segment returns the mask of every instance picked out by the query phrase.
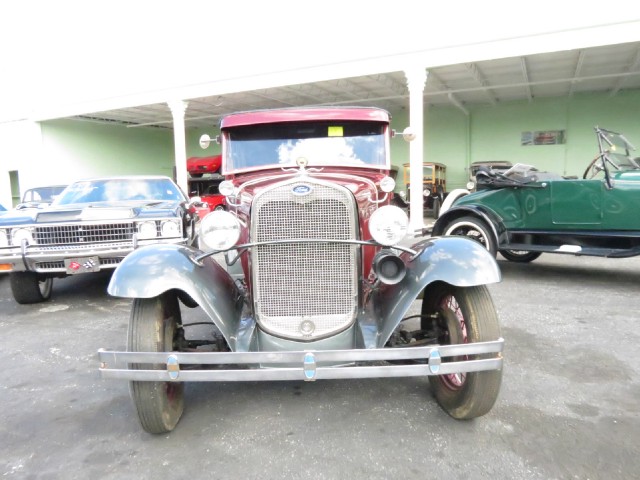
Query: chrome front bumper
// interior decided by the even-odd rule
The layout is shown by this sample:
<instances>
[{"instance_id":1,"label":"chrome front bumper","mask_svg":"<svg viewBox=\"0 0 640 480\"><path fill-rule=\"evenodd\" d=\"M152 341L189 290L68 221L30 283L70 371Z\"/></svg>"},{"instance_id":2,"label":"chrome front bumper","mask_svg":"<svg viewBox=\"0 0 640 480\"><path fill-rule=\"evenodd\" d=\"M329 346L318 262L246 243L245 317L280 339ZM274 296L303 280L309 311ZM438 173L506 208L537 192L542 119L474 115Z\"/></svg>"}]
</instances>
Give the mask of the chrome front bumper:
<instances>
[{"instance_id":1,"label":"chrome front bumper","mask_svg":"<svg viewBox=\"0 0 640 480\"><path fill-rule=\"evenodd\" d=\"M185 240L180 238L176 239L132 242L121 243L49 246L24 246L20 248L10 248L0 252L0 264L12 264L12 271L31 271L39 273L65 273L64 260L69 258L100 257L100 269L115 269L124 257L136 249L146 245L161 243L184 244Z\"/></svg>"},{"instance_id":2,"label":"chrome front bumper","mask_svg":"<svg viewBox=\"0 0 640 480\"><path fill-rule=\"evenodd\" d=\"M262 381L335 379L428 376L502 369L503 338L493 341L453 345L399 348L311 351L243 352L201 352L193 353L171 352L129 352L98 350L101 378L141 381L172 381L176 382L199 381ZM358 365L359 362L404 361L428 359L426 364L390 365ZM181 369L181 365L227 365L235 367L255 367L240 369ZM164 365L162 369L137 370L129 367L127 363ZM495 353L492 358L446 361L447 358ZM322 366L328 363L350 366ZM272 364L295 366L280 367Z\"/></svg>"}]
</instances>

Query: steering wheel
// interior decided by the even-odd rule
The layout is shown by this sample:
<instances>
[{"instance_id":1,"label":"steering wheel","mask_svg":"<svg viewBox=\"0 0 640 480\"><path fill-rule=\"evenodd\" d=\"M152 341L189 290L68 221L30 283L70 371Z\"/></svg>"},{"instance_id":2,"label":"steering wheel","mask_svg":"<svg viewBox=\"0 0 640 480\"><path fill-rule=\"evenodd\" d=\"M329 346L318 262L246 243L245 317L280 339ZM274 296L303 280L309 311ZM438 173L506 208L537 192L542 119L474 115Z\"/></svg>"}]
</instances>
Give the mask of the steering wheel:
<instances>
[{"instance_id":1,"label":"steering wheel","mask_svg":"<svg viewBox=\"0 0 640 480\"><path fill-rule=\"evenodd\" d=\"M594 177L601 171L603 170L603 167L596 162L599 160L601 160L602 156L598 155L590 162L585 171L582 178L585 179L590 179Z\"/></svg>"}]
</instances>

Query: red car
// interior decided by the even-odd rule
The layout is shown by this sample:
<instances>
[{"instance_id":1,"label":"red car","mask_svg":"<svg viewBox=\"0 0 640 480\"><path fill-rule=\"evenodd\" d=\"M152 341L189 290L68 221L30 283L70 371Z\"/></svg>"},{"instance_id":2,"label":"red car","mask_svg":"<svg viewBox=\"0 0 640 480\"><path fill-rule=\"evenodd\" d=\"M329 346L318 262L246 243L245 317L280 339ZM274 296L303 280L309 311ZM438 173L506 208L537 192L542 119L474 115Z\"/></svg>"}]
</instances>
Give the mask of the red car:
<instances>
[{"instance_id":1,"label":"red car","mask_svg":"<svg viewBox=\"0 0 640 480\"><path fill-rule=\"evenodd\" d=\"M191 177L198 178L202 177L203 174L210 174L217 173L220 169L222 158L221 154L216 156L204 157L192 157L187 159L187 170Z\"/></svg>"},{"instance_id":2,"label":"red car","mask_svg":"<svg viewBox=\"0 0 640 480\"><path fill-rule=\"evenodd\" d=\"M192 179L188 179L189 189L189 194L190 198L196 197L200 197L200 202L195 202L195 209L200 219L204 218L209 212L216 210L226 210L226 201L224 196L219 193L219 185L224 178L220 176L218 178Z\"/></svg>"}]
</instances>

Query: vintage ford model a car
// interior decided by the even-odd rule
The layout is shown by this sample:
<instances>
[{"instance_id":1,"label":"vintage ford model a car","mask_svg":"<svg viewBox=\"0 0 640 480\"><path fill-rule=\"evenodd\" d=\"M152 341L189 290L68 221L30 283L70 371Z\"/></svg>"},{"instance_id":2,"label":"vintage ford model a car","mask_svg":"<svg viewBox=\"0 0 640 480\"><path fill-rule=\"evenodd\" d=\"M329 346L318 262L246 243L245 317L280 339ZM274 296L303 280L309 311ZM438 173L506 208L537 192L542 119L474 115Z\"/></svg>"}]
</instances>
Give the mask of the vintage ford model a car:
<instances>
[{"instance_id":1,"label":"vintage ford model a car","mask_svg":"<svg viewBox=\"0 0 640 480\"><path fill-rule=\"evenodd\" d=\"M409 218L402 209L388 204L395 185L390 173L390 115L381 109L348 107L288 109L231 114L221 120L222 172L226 178L219 189L227 198L228 211L213 211L202 220L199 236L200 249L174 245L147 246L131 253L115 271L108 289L110 295L133 298L126 351L98 351L102 377L131 380L130 391L143 429L157 434L173 430L183 411L184 381L301 380L410 376L428 376L437 401L453 418L468 419L486 414L495 403L501 382L503 345L497 315L486 285L500 280L500 272L493 257L479 244L466 238L432 238L405 245ZM181 308L199 306L221 334L222 342L191 340L181 319Z\"/></svg>"},{"instance_id":2,"label":"vintage ford model a car","mask_svg":"<svg viewBox=\"0 0 640 480\"><path fill-rule=\"evenodd\" d=\"M432 231L433 235L458 235L467 236L480 242L494 255L498 252L510 262L531 262L544 253L555 253L622 258L640 255L640 161L632 155L635 148L622 134L596 127L599 152L588 165L581 178L563 176L553 173L540 171L529 165L517 164L503 172L485 169L477 173L479 191L458 196L441 214Z\"/></svg>"}]
</instances>

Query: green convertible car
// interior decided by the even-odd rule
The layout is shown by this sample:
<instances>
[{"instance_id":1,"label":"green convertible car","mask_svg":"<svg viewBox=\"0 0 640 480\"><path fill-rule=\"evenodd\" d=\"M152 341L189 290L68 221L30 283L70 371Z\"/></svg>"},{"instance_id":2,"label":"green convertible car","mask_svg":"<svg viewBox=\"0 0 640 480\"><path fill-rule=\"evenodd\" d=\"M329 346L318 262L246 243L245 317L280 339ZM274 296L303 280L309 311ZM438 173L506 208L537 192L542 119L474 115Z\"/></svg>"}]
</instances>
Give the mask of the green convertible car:
<instances>
[{"instance_id":1,"label":"green convertible car","mask_svg":"<svg viewBox=\"0 0 640 480\"><path fill-rule=\"evenodd\" d=\"M538 171L531 166L519 164L502 173L486 170L478 173L478 191L470 193L459 192L450 205L444 205L432 232L432 236L453 235L464 235L479 241L494 255L498 252L509 261L530 262L544 253L559 253L622 258L640 254L640 159L631 154L635 149L622 134L595 127L600 152L588 165L581 179Z\"/></svg>"}]
</instances>

